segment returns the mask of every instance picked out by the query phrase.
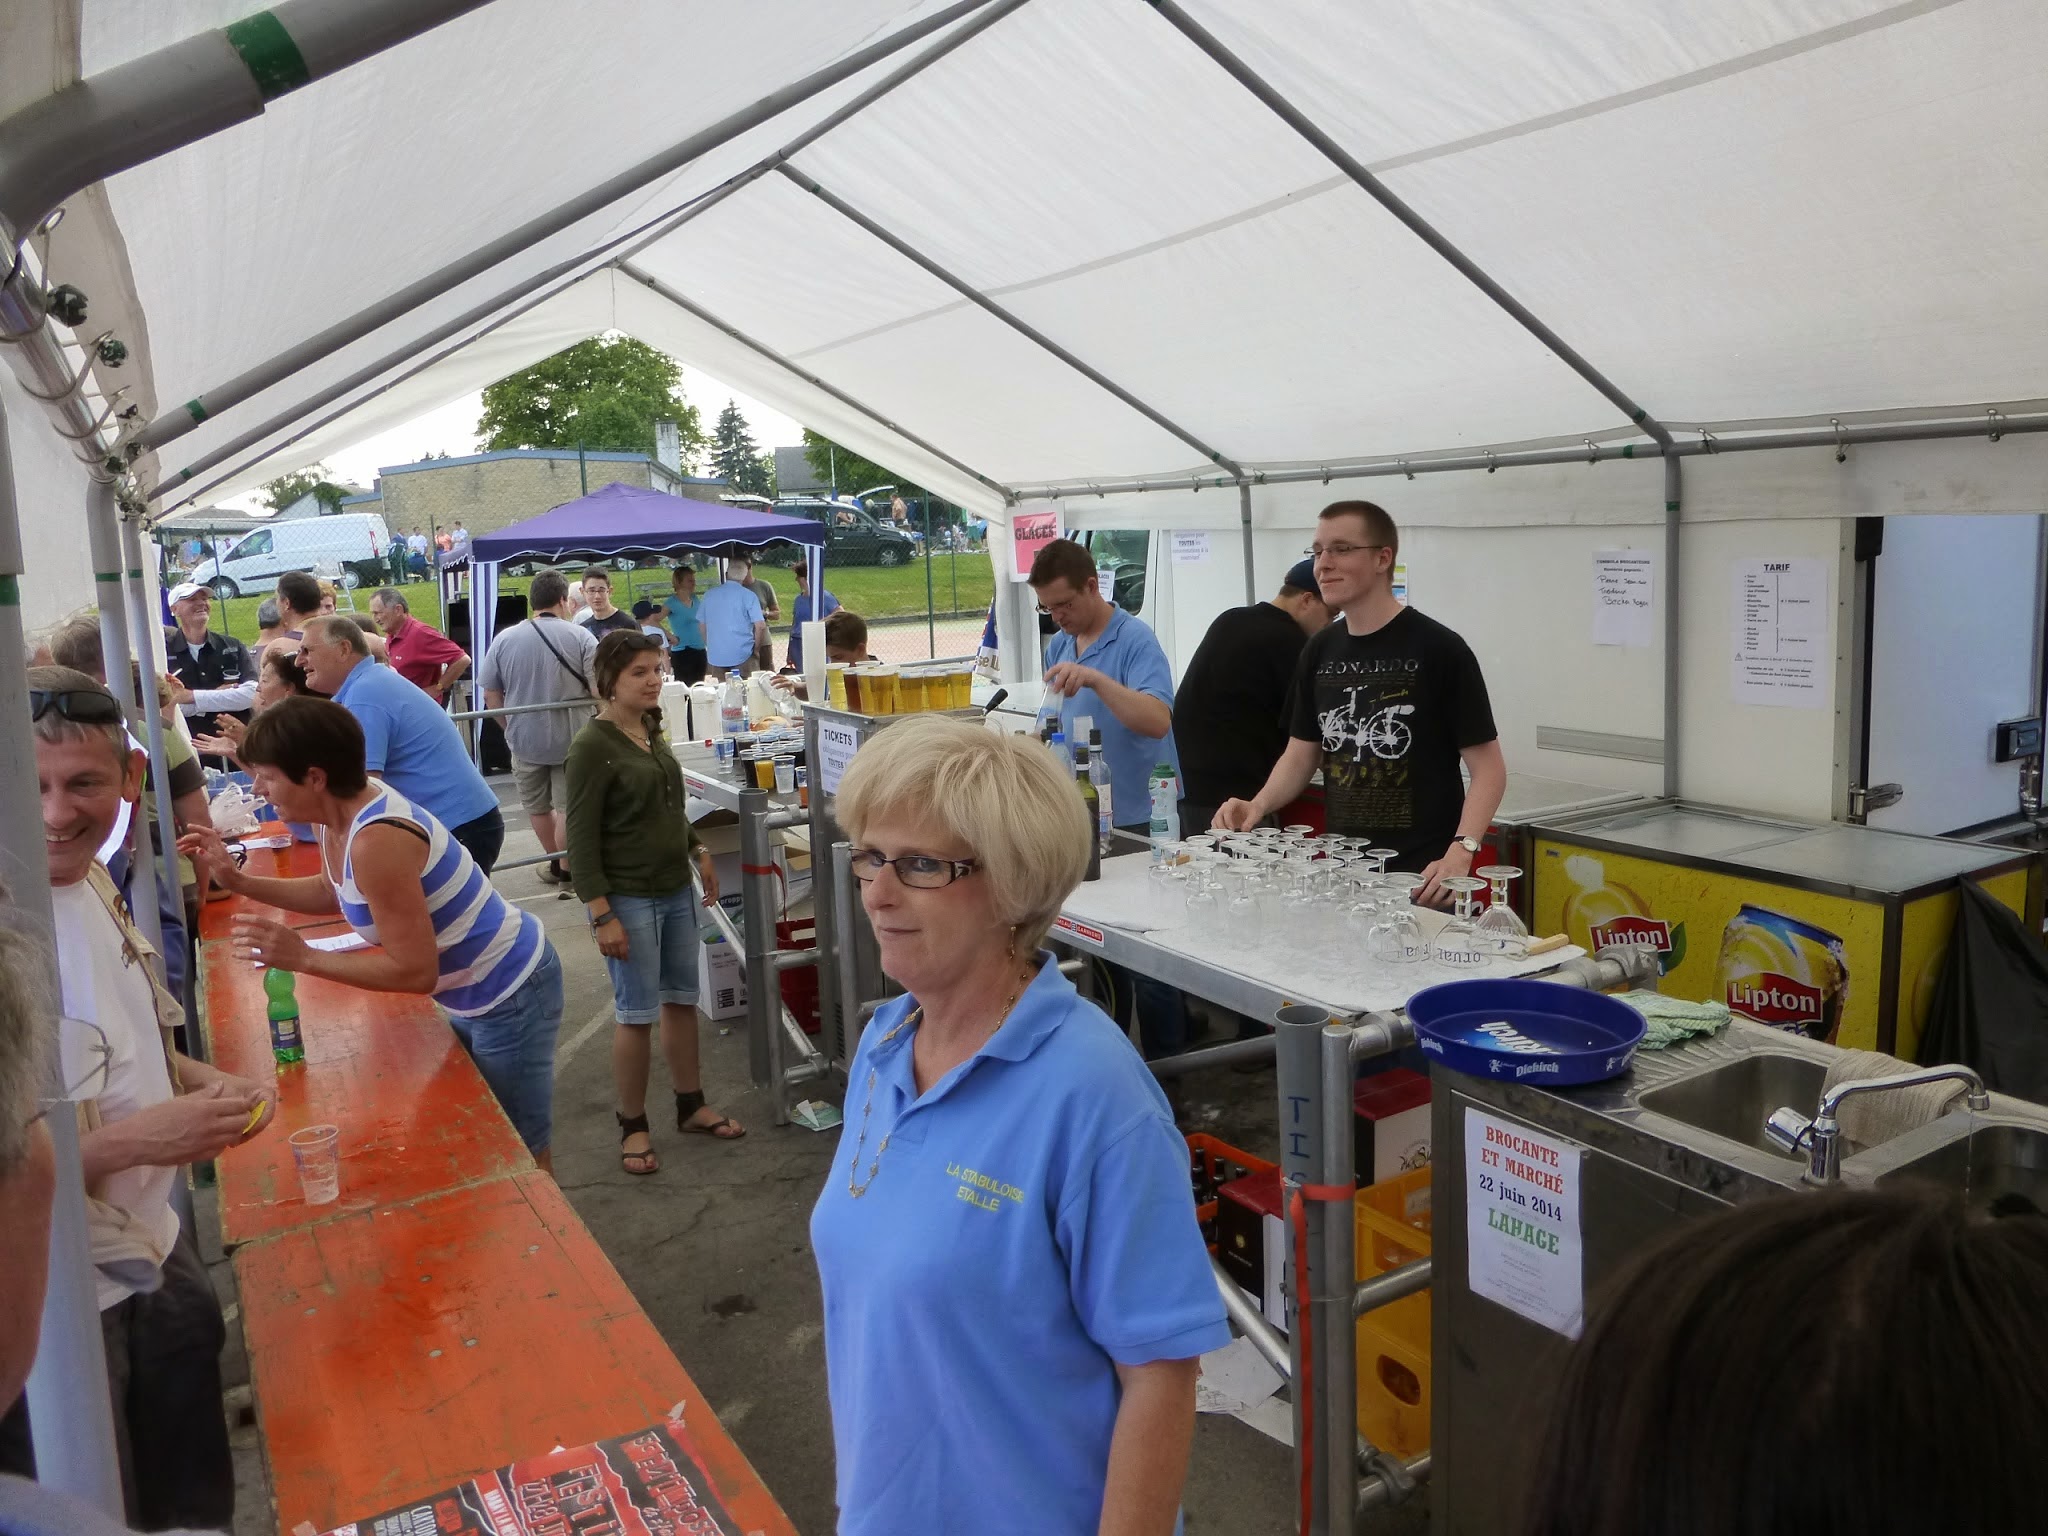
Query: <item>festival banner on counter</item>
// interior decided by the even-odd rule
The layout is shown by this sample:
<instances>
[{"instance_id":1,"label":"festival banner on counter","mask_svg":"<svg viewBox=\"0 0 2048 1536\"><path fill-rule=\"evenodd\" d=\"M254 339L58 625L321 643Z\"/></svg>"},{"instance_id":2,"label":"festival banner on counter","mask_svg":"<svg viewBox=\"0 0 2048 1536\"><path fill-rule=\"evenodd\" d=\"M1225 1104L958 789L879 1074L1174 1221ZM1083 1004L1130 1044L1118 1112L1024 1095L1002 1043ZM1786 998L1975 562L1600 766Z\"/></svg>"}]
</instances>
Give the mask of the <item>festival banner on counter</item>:
<instances>
[{"instance_id":1,"label":"festival banner on counter","mask_svg":"<svg viewBox=\"0 0 2048 1536\"><path fill-rule=\"evenodd\" d=\"M673 1421L622 1437L524 1459L366 1519L342 1525L326 1536L746 1536L726 1511L692 1449L681 1421Z\"/></svg>"}]
</instances>

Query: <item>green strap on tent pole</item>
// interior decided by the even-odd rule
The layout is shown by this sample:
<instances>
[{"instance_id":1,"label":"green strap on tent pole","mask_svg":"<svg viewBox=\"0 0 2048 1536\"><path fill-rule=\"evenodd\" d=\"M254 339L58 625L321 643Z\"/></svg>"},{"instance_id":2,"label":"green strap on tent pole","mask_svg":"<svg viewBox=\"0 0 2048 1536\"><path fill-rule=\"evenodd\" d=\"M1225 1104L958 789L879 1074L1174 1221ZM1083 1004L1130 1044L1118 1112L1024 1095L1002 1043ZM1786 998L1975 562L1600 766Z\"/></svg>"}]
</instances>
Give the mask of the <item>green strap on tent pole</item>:
<instances>
[{"instance_id":1,"label":"green strap on tent pole","mask_svg":"<svg viewBox=\"0 0 2048 1536\"><path fill-rule=\"evenodd\" d=\"M266 102L310 82L310 71L296 43L273 12L264 11L224 27L224 34L247 67Z\"/></svg>"},{"instance_id":2,"label":"green strap on tent pole","mask_svg":"<svg viewBox=\"0 0 2048 1536\"><path fill-rule=\"evenodd\" d=\"M121 579L121 573L117 570L114 571L95 571L94 576L95 582L109 582L118 584Z\"/></svg>"},{"instance_id":3,"label":"green strap on tent pole","mask_svg":"<svg viewBox=\"0 0 2048 1536\"><path fill-rule=\"evenodd\" d=\"M10 574L0 573L0 607L10 608L19 606L19 591L16 577Z\"/></svg>"},{"instance_id":4,"label":"green strap on tent pole","mask_svg":"<svg viewBox=\"0 0 2048 1536\"><path fill-rule=\"evenodd\" d=\"M187 402L184 407L195 423L204 422L207 418L208 414L201 401L196 398Z\"/></svg>"}]
</instances>

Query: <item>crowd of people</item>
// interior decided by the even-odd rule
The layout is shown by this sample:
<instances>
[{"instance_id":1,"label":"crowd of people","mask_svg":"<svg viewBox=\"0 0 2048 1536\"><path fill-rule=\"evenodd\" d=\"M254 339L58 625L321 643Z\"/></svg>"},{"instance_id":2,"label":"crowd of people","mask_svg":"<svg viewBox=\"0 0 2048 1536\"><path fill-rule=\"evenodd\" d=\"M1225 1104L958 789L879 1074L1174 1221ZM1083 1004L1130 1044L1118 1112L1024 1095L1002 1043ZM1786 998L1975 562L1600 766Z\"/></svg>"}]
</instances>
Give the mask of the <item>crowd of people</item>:
<instances>
[{"instance_id":1,"label":"crowd of people","mask_svg":"<svg viewBox=\"0 0 2048 1536\"><path fill-rule=\"evenodd\" d=\"M905 990L874 1012L850 1061L844 1126L812 1215L843 1532L1038 1530L1161 1536L1175 1528L1192 1439L1200 1357L1230 1335L1192 1204L1186 1144L1144 1056L1181 1048L1175 997L1135 976L1119 983L1120 1019L1081 996L1044 944L1097 836L1066 772L1037 742L942 715L914 715L869 739L844 772L836 805L883 970ZM1528 1471L1528 1536L1741 1530L1908 1531L1968 1510L1962 1529L2024 1529L2033 1492L1983 1426L2041 1422L2048 1231L2037 1215L1985 1220L1946 1197L1893 1191L1770 1201L1689 1225L1646 1254L1589 1316ZM203 587L172 592L171 673L154 701L185 754L167 754L177 847L189 860L183 934L211 889L345 923L366 945L336 952L253 910L233 919L235 957L379 992L431 995L541 1168L552 1169L553 1069L565 995L562 961L539 919L493 885L504 820L445 704L471 658L383 589L364 625L305 577L284 578L256 648L212 630ZM18 1393L34 1350L49 1218L49 1153L33 1104L52 1041L77 1111L128 1522L140 1529L226 1529L234 1507L218 1367L225 1325L176 1199L186 1169L270 1129L276 1088L219 1071L184 1049L176 973L136 927L119 878L149 851L140 803L147 760L106 683L94 620L62 624L27 677L58 943L52 966L0 924L0 1335L0 1529L113 1531L32 1486L34 1427ZM1028 581L1048 621L1047 708L1100 732L1117 827L1145 832L1152 769L1170 765L1190 823L1245 828L1284 812L1320 767L1331 826L1395 848L1429 900L1469 865L1505 779L1482 674L1460 637L1393 598L1399 531L1377 505L1336 502L1273 597L1218 617L1176 687L1153 632L1106 597L1084 547L1056 540L1035 557ZM719 897L718 871L693 829L658 703L668 678L742 674L759 665L766 615L746 561L734 559L702 599L686 566L664 604L619 610L606 570L534 575L527 618L497 635L476 671L486 702L504 716L518 797L547 856L540 878L574 891L612 987L612 1075L622 1171L643 1178L661 1169L647 1103L658 1036L680 1134L737 1142L746 1128L705 1099L697 1015L700 906ZM250 874L210 825L194 752L245 769L262 798L320 848L320 873L283 879ZM833 660L866 656L864 621L803 583L794 626L822 617ZM1789 1425L1753 1412L1759 1400L1798 1405ZM1926 1452L1899 1459L1873 1422Z\"/></svg>"}]
</instances>

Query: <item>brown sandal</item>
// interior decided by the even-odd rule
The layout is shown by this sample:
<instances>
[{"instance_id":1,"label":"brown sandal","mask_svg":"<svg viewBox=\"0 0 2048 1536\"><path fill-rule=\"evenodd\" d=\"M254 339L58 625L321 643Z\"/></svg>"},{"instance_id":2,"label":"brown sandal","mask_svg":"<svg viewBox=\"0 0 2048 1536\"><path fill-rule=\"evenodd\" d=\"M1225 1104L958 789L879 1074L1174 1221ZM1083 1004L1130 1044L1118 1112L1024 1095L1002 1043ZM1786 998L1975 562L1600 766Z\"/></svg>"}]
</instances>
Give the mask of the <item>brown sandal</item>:
<instances>
[{"instance_id":1,"label":"brown sandal","mask_svg":"<svg viewBox=\"0 0 2048 1536\"><path fill-rule=\"evenodd\" d=\"M627 1117L614 1111L621 1133L621 1161L624 1171L631 1175L644 1176L658 1171L660 1164L652 1145L648 1119L644 1113L634 1117ZM650 1145L643 1151L626 1150L623 1144L626 1138L636 1133L650 1136Z\"/></svg>"},{"instance_id":2,"label":"brown sandal","mask_svg":"<svg viewBox=\"0 0 2048 1536\"><path fill-rule=\"evenodd\" d=\"M701 1091L689 1093L676 1092L678 1130L685 1134L697 1134L724 1141L736 1141L745 1137L746 1130L728 1116L712 1110L704 1102ZM713 1120L693 1124L695 1114L708 1111L715 1115Z\"/></svg>"}]
</instances>

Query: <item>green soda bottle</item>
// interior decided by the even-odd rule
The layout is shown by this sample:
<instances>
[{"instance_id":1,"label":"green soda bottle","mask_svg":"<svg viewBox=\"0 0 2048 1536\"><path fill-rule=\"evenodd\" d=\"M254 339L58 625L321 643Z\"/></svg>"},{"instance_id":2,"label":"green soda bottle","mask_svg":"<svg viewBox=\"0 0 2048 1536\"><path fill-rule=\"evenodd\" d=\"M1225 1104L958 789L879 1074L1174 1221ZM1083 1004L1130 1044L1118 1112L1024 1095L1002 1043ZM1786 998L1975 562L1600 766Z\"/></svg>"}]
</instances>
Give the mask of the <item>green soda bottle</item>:
<instances>
[{"instance_id":1,"label":"green soda bottle","mask_svg":"<svg viewBox=\"0 0 2048 1536\"><path fill-rule=\"evenodd\" d=\"M264 979L270 1035L275 1059L279 1065L301 1063L304 1057L300 1027L300 1013L295 994L295 977L291 971L272 968L267 971Z\"/></svg>"}]
</instances>

